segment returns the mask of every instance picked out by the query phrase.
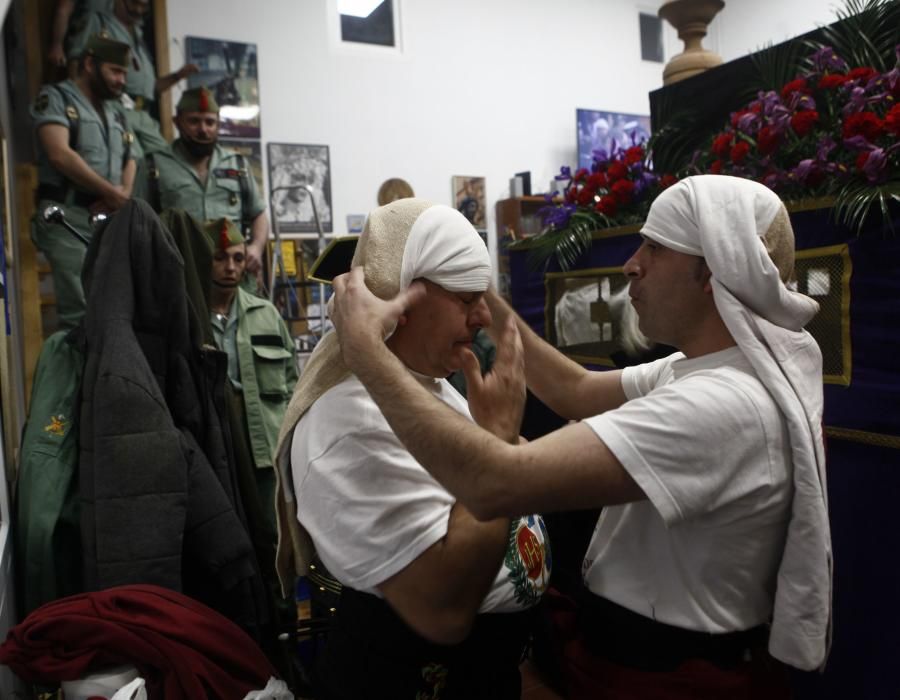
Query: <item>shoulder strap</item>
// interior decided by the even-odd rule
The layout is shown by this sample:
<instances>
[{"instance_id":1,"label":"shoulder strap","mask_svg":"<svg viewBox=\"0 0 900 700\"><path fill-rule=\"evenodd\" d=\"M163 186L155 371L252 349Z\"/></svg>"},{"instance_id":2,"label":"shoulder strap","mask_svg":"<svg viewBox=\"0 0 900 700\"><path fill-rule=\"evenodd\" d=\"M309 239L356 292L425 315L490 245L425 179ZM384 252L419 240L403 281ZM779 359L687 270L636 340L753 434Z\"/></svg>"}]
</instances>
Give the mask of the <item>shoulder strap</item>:
<instances>
[{"instance_id":1,"label":"shoulder strap","mask_svg":"<svg viewBox=\"0 0 900 700\"><path fill-rule=\"evenodd\" d=\"M156 213L161 213L160 175L156 162L155 151L145 155L145 159L147 167L148 195L148 202Z\"/></svg>"},{"instance_id":2,"label":"shoulder strap","mask_svg":"<svg viewBox=\"0 0 900 700\"><path fill-rule=\"evenodd\" d=\"M114 119L119 124L123 131L123 136L124 146L122 163L124 168L131 156L131 152L134 135L128 128L127 121L123 110L121 107L117 106L114 111Z\"/></svg>"},{"instance_id":3,"label":"shoulder strap","mask_svg":"<svg viewBox=\"0 0 900 700\"><path fill-rule=\"evenodd\" d=\"M250 169L249 163L243 154L238 154L239 162L243 171L243 176L239 178L241 190L242 218L242 223L246 228L248 234L250 229L251 221L249 216L250 194L250 179L252 176Z\"/></svg>"}]
</instances>

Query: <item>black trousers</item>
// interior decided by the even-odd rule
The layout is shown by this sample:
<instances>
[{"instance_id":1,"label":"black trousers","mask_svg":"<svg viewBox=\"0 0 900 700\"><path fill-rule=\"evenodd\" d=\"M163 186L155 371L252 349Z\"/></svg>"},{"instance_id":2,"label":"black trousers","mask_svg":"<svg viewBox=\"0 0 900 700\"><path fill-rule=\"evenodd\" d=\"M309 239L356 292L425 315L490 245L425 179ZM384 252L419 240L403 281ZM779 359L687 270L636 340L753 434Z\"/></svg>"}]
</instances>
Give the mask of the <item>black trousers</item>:
<instances>
[{"instance_id":1,"label":"black trousers","mask_svg":"<svg viewBox=\"0 0 900 700\"><path fill-rule=\"evenodd\" d=\"M317 669L318 682L323 700L389 699L394 700L519 700L521 692L519 666L530 629L532 615L530 610L515 613L478 615L468 638L460 644L445 646L429 642L410 629L387 603L375 596L343 587L336 617Z\"/></svg>"}]
</instances>

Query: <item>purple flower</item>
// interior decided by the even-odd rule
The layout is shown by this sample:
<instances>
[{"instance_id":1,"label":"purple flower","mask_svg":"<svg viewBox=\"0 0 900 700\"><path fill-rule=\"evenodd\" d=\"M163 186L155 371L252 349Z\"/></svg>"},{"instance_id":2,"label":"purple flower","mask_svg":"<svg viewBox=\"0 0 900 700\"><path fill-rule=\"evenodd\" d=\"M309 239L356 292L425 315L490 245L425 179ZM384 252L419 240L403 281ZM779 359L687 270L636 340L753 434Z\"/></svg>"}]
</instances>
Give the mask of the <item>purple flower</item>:
<instances>
[{"instance_id":1,"label":"purple flower","mask_svg":"<svg viewBox=\"0 0 900 700\"><path fill-rule=\"evenodd\" d=\"M592 156L595 162L601 164L605 163L609 160L610 156L605 149L596 149L592 151Z\"/></svg>"},{"instance_id":2,"label":"purple flower","mask_svg":"<svg viewBox=\"0 0 900 700\"><path fill-rule=\"evenodd\" d=\"M862 135L857 135L843 140L843 145L848 148L855 151L864 151L873 148L872 144Z\"/></svg>"},{"instance_id":3,"label":"purple flower","mask_svg":"<svg viewBox=\"0 0 900 700\"><path fill-rule=\"evenodd\" d=\"M811 58L816 71L820 73L829 72L845 72L849 69L847 63L837 55L832 47L828 46L824 46L814 53Z\"/></svg>"},{"instance_id":4,"label":"purple flower","mask_svg":"<svg viewBox=\"0 0 900 700\"><path fill-rule=\"evenodd\" d=\"M830 135L826 135L818 141L817 148L816 159L821 162L826 161L828 156L837 145Z\"/></svg>"},{"instance_id":5,"label":"purple flower","mask_svg":"<svg viewBox=\"0 0 900 700\"><path fill-rule=\"evenodd\" d=\"M551 206L543 207L537 211L542 218L543 226L552 226L558 229L565 228L568 224L571 217L578 208L573 204L563 204L559 206Z\"/></svg>"},{"instance_id":6,"label":"purple flower","mask_svg":"<svg viewBox=\"0 0 900 700\"><path fill-rule=\"evenodd\" d=\"M753 133L758 130L760 123L759 116L753 112L745 112L737 121L737 129L745 133Z\"/></svg>"},{"instance_id":7,"label":"purple flower","mask_svg":"<svg viewBox=\"0 0 900 700\"><path fill-rule=\"evenodd\" d=\"M868 181L872 183L876 183L884 179L886 172L885 166L887 161L886 155L883 149L879 148L874 148L869 152L868 157L863 165L862 169Z\"/></svg>"},{"instance_id":8,"label":"purple flower","mask_svg":"<svg viewBox=\"0 0 900 700\"><path fill-rule=\"evenodd\" d=\"M809 176L815 168L815 161L812 159L805 159L800 161L796 167L792 169L790 175L802 183L806 182Z\"/></svg>"},{"instance_id":9,"label":"purple flower","mask_svg":"<svg viewBox=\"0 0 900 700\"><path fill-rule=\"evenodd\" d=\"M816 103L812 96L800 92L796 92L791 95L789 106L790 111L795 112L799 110L816 110Z\"/></svg>"},{"instance_id":10,"label":"purple flower","mask_svg":"<svg viewBox=\"0 0 900 700\"><path fill-rule=\"evenodd\" d=\"M564 180L568 180L572 178L571 169L569 166L562 166L560 170L560 174L555 176L555 180L559 181Z\"/></svg>"},{"instance_id":11,"label":"purple flower","mask_svg":"<svg viewBox=\"0 0 900 700\"><path fill-rule=\"evenodd\" d=\"M865 90L861 87L854 87L851 92L849 99L842 112L845 117L851 114L862 111L866 105Z\"/></svg>"}]
</instances>

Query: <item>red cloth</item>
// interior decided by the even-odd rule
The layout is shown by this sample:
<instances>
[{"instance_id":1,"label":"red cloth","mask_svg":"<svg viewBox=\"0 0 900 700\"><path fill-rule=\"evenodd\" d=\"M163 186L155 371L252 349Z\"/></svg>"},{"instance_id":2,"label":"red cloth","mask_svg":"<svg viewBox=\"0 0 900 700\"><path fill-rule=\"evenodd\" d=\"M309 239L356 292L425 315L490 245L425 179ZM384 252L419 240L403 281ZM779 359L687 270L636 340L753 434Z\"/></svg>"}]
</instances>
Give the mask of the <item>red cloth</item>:
<instances>
[{"instance_id":1,"label":"red cloth","mask_svg":"<svg viewBox=\"0 0 900 700\"><path fill-rule=\"evenodd\" d=\"M48 683L77 679L108 666L127 663L136 666L147 681L150 700L242 699L249 691L262 689L276 672L255 642L230 620L193 599L168 589L150 585L129 585L64 598L42 606L9 631L7 639L0 647L0 664L5 664L26 681Z\"/></svg>"}]
</instances>

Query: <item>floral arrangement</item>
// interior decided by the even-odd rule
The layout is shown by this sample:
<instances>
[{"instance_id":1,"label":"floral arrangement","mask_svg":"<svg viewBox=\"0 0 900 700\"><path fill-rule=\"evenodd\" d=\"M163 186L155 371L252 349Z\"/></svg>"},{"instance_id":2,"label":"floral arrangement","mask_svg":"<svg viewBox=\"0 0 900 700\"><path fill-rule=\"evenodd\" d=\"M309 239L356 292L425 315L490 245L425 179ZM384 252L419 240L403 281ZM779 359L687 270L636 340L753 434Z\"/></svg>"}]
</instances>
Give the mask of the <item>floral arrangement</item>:
<instances>
[{"instance_id":1,"label":"floral arrangement","mask_svg":"<svg viewBox=\"0 0 900 700\"><path fill-rule=\"evenodd\" d=\"M700 173L722 173L753 179L767 185L786 200L808 197L836 196L846 199L865 191L870 204L881 191L896 200L900 197L900 67L883 73L866 66L851 68L831 47L823 46L810 57L799 75L776 91L760 92L757 99L730 115L730 123L711 139L709 148L696 154L691 170ZM900 61L899 45L895 53Z\"/></svg>"},{"instance_id":2,"label":"floral arrangement","mask_svg":"<svg viewBox=\"0 0 900 700\"><path fill-rule=\"evenodd\" d=\"M672 174L657 175L651 168L646 144L635 142L632 137L632 144L624 149L614 142L609 152L601 149L593 151L592 168L579 168L573 173L570 167L564 165L555 179L562 188L546 195L547 205L539 210L545 230L534 246L536 259L542 260L555 253L558 261L565 268L573 265L579 254L589 246L592 232L599 229L643 222L652 201L661 191L678 181Z\"/></svg>"}]
</instances>

